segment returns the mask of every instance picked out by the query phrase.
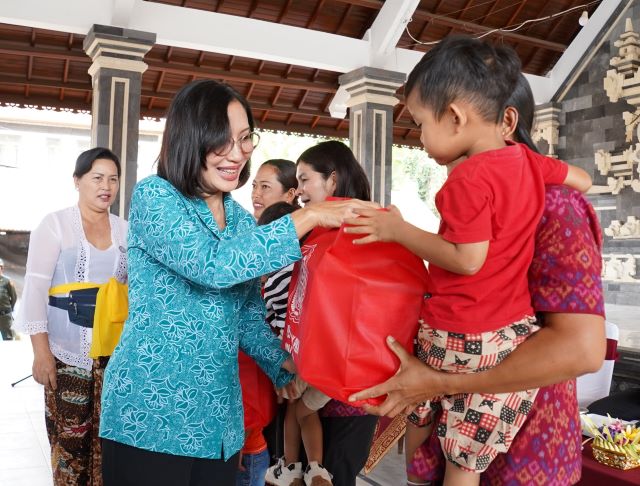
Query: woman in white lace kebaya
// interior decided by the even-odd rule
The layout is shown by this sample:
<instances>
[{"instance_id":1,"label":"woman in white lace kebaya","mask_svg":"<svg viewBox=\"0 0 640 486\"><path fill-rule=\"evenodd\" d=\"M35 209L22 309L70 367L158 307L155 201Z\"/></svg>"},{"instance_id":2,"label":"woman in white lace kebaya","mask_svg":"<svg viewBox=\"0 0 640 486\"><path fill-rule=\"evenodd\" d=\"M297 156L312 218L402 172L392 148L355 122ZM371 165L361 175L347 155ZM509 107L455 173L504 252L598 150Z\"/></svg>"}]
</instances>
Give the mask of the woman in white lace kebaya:
<instances>
[{"instance_id":1,"label":"woman in white lace kebaya","mask_svg":"<svg viewBox=\"0 0 640 486\"><path fill-rule=\"evenodd\" d=\"M34 353L33 378L45 386L45 416L48 436L51 446L53 476L55 485L101 485L98 425L102 376L108 357L103 357L93 360L89 355L93 331L91 318L88 327L71 321L80 321L68 310L60 308L69 303L68 293L50 297L50 289L66 284L78 287L77 283L105 284L112 276L122 283L127 281L127 255L126 251L127 221L108 212L119 190L120 164L117 156L106 148L94 148L84 152L78 157L73 177L79 196L78 205L48 214L31 234L22 302L18 318L18 329L31 336Z\"/></svg>"}]
</instances>

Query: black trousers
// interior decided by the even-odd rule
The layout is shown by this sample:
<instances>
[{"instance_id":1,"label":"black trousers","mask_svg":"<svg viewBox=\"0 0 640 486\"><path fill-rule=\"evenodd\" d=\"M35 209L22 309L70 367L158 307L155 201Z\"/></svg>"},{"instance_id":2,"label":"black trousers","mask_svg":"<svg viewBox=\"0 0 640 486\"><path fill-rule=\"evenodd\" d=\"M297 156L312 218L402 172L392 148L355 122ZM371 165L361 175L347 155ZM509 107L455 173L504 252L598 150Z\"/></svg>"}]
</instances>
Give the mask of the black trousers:
<instances>
[{"instance_id":1,"label":"black trousers","mask_svg":"<svg viewBox=\"0 0 640 486\"><path fill-rule=\"evenodd\" d=\"M378 417L370 415L343 417L322 417L323 441L323 464L333 476L333 486L355 486L357 476L364 466L368 457Z\"/></svg>"},{"instance_id":2,"label":"black trousers","mask_svg":"<svg viewBox=\"0 0 640 486\"><path fill-rule=\"evenodd\" d=\"M102 469L104 486L235 486L238 468L239 454L234 455L226 462L222 459L204 459L147 451L106 439L102 439Z\"/></svg>"}]
</instances>

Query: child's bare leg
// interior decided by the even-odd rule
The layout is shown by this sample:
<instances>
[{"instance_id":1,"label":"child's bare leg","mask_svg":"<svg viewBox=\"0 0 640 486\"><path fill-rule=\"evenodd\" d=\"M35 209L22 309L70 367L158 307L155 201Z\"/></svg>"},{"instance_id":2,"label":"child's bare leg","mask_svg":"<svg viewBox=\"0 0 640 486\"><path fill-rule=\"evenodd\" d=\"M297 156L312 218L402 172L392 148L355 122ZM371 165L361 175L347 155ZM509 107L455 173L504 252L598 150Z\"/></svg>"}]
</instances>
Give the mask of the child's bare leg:
<instances>
[{"instance_id":1,"label":"child's bare leg","mask_svg":"<svg viewBox=\"0 0 640 486\"><path fill-rule=\"evenodd\" d=\"M413 483L419 484L422 482L420 478L408 473L409 467L413 460L413 457L416 451L422 444L426 440L430 437L433 428L433 424L423 427L419 427L408 421L407 422L405 437L405 457L407 472L407 479Z\"/></svg>"},{"instance_id":2,"label":"child's bare leg","mask_svg":"<svg viewBox=\"0 0 640 486\"><path fill-rule=\"evenodd\" d=\"M321 464L323 460L323 438L321 422L317 411L310 409L304 404L303 400L299 400L295 406L297 422L299 424L302 440L309 463L315 461Z\"/></svg>"},{"instance_id":3,"label":"child's bare leg","mask_svg":"<svg viewBox=\"0 0 640 486\"><path fill-rule=\"evenodd\" d=\"M480 473L473 472L464 470L447 461L443 486L478 486L480 482Z\"/></svg>"},{"instance_id":4,"label":"child's bare leg","mask_svg":"<svg viewBox=\"0 0 640 486\"><path fill-rule=\"evenodd\" d=\"M300 451L300 442L301 438L300 429L296 415L296 407L299 400L289 400L286 411L284 422L284 448L285 466L299 461Z\"/></svg>"}]
</instances>

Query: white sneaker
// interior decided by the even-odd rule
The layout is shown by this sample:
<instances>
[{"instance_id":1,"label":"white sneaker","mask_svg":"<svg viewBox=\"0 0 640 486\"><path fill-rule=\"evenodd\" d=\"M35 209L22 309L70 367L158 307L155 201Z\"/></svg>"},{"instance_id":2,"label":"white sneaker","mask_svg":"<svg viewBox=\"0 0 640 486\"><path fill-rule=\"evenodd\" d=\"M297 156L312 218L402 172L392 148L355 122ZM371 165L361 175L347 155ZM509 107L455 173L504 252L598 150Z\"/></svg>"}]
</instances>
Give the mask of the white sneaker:
<instances>
[{"instance_id":1,"label":"white sneaker","mask_svg":"<svg viewBox=\"0 0 640 486\"><path fill-rule=\"evenodd\" d=\"M317 462L314 461L309 463L304 473L304 481L306 486L332 486L332 475L328 472L326 468Z\"/></svg>"},{"instance_id":2,"label":"white sneaker","mask_svg":"<svg viewBox=\"0 0 640 486\"><path fill-rule=\"evenodd\" d=\"M267 484L274 486L304 486L302 466L300 462L293 463L287 466L285 464L284 458L279 458L277 463L267 469L265 480Z\"/></svg>"}]
</instances>

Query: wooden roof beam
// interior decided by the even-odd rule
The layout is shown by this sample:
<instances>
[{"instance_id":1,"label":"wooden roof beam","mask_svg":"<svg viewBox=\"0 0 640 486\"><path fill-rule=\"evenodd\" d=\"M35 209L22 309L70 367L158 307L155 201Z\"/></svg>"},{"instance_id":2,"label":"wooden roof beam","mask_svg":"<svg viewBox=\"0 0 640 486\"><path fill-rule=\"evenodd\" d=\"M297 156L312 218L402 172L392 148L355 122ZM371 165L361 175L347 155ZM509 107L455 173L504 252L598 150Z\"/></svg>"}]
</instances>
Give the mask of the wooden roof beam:
<instances>
[{"instance_id":1,"label":"wooden roof beam","mask_svg":"<svg viewBox=\"0 0 640 486\"><path fill-rule=\"evenodd\" d=\"M32 55L28 56L27 76L28 81L30 78L31 80L33 69L33 64L34 60Z\"/></svg>"},{"instance_id":2,"label":"wooden roof beam","mask_svg":"<svg viewBox=\"0 0 640 486\"><path fill-rule=\"evenodd\" d=\"M317 92L334 93L337 89L337 85L299 80L265 76L247 73L231 72L209 68L197 68L192 65L175 62L167 63L146 58L145 61L149 67L148 70L163 71L173 74L189 76L216 78L239 82L247 82L270 86L281 86L293 89L306 89ZM68 60L85 64L88 68L91 63L91 59L83 53L79 52L55 49L38 49L27 47L8 47L9 42L5 42L0 47L0 53L15 55L29 56L60 60Z\"/></svg>"},{"instance_id":3,"label":"wooden roof beam","mask_svg":"<svg viewBox=\"0 0 640 486\"><path fill-rule=\"evenodd\" d=\"M287 14L289 9L292 2L292 0L287 0L277 19L276 23L281 23L283 19L286 15Z\"/></svg>"},{"instance_id":4,"label":"wooden roof beam","mask_svg":"<svg viewBox=\"0 0 640 486\"><path fill-rule=\"evenodd\" d=\"M276 90L275 94L272 98L271 101L271 105L273 105L275 106L281 93L282 89L282 87L280 86L276 88Z\"/></svg>"},{"instance_id":5,"label":"wooden roof beam","mask_svg":"<svg viewBox=\"0 0 640 486\"><path fill-rule=\"evenodd\" d=\"M457 31L475 34L484 34L492 30L492 28L440 15L422 9L418 9L412 15L413 19L426 21L428 20L436 24L452 28ZM519 42L559 52L563 52L567 47L566 45L532 37L526 36L512 32L496 32L490 36L497 36L515 42ZM385 2L381 0L335 0L341 2L345 2L364 7L380 10Z\"/></svg>"},{"instance_id":6,"label":"wooden roof beam","mask_svg":"<svg viewBox=\"0 0 640 486\"><path fill-rule=\"evenodd\" d=\"M325 0L320 0L316 5L312 14L310 18L306 24L305 28L310 28L310 27L317 18L318 15L321 9L325 2Z\"/></svg>"},{"instance_id":7,"label":"wooden roof beam","mask_svg":"<svg viewBox=\"0 0 640 486\"><path fill-rule=\"evenodd\" d=\"M66 60L65 61L63 75L63 83L67 83L68 79L69 69L70 65L70 61L68 59Z\"/></svg>"}]
</instances>

